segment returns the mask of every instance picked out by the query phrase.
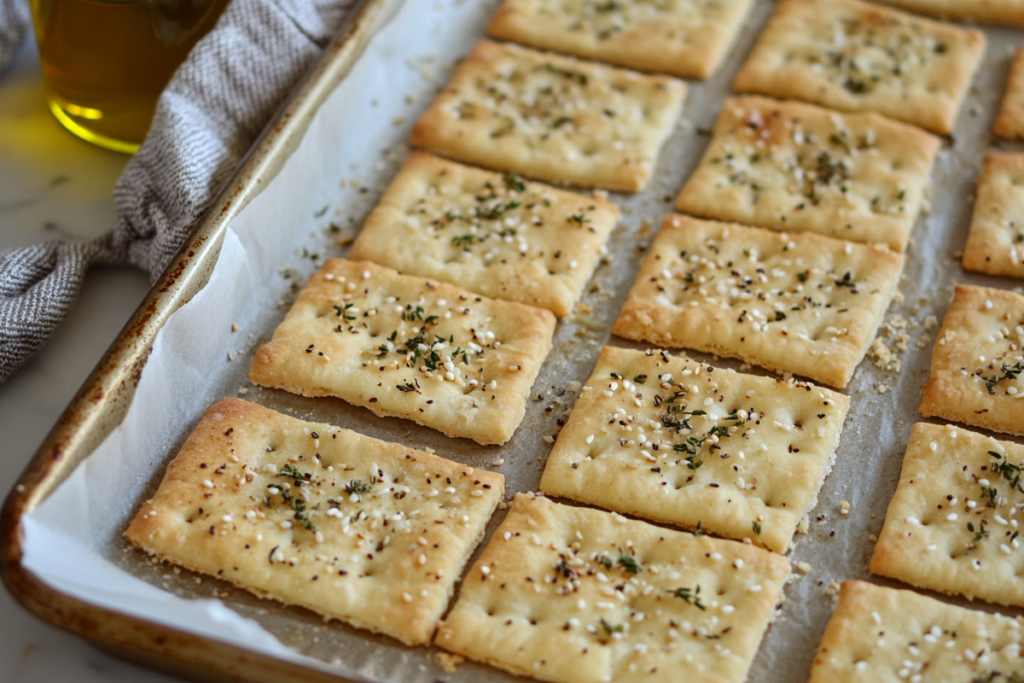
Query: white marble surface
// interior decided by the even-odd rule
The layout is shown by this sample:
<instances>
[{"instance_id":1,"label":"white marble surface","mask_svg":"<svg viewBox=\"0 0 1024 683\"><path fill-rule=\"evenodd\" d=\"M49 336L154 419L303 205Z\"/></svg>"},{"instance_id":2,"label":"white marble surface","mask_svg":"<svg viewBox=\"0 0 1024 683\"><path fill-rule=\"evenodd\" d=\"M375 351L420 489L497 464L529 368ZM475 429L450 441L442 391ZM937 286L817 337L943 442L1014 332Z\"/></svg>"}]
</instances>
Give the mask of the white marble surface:
<instances>
[{"instance_id":1,"label":"white marble surface","mask_svg":"<svg viewBox=\"0 0 1024 683\"><path fill-rule=\"evenodd\" d=\"M111 192L129 157L90 146L63 130L46 109L36 46L29 42L8 71L0 77L0 248L22 246L51 239L85 239L101 235L112 227L117 216ZM137 270L108 268L90 271L73 311L38 355L21 368L0 388L0 434L4 435L0 452L0 494L5 496L40 443L150 287L147 274ZM73 636L41 622L20 607L6 591L0 590L0 683L172 683L173 679L110 657Z\"/></svg>"}]
</instances>

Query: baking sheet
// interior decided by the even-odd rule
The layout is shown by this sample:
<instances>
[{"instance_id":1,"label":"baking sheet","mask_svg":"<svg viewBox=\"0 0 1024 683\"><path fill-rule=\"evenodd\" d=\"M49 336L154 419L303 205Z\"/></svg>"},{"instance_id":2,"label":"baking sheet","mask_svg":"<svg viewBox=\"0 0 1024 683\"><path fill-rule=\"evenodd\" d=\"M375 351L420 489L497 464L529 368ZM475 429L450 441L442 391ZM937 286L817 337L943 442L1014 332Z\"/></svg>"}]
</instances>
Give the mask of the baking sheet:
<instances>
[{"instance_id":1,"label":"baking sheet","mask_svg":"<svg viewBox=\"0 0 1024 683\"><path fill-rule=\"evenodd\" d=\"M638 196L612 195L624 215L577 314L559 323L554 349L543 367L517 436L503 447L483 447L400 420L380 418L335 399L310 399L251 386L245 375L256 346L267 340L300 286L326 257L339 255L408 152L404 141L411 124L450 75L453 62L468 51L498 3L493 0L408 1L382 29L353 71L322 107L299 148L263 192L233 220L209 285L171 318L158 337L124 424L46 501L24 520L24 565L58 590L97 604L297 662L369 680L436 681L513 680L494 669L467 663L451 674L440 669L428 648L414 648L253 597L224 583L153 562L123 542L120 533L208 404L231 394L307 419L329 422L506 474L508 493L536 489L549 447L541 437L556 433L576 398L567 387L588 377L638 269L639 260L703 149L732 77L775 4L759 1L730 58L712 80L692 84L682 120L663 150L651 186ZM805 681L817 642L834 605L828 585L835 579L867 578L866 565L899 473L901 458L928 370L932 341L956 281L1014 288L1014 281L965 275L953 256L966 240L974 178L985 152L1013 46L1024 33L988 28L989 50L951 141L940 154L934 174L933 211L918 223L900 289L902 299L891 307L883 335L901 362L900 372L880 370L868 358L847 390L853 400L834 468L811 515L811 532L799 538L791 559L812 566L786 588L786 604L767 634L748 680L758 683ZM838 514L841 500L852 504L849 517ZM898 337L905 334L906 351L897 351ZM721 366L740 368L734 361L714 361ZM638 346L613 338L612 344Z\"/></svg>"}]
</instances>

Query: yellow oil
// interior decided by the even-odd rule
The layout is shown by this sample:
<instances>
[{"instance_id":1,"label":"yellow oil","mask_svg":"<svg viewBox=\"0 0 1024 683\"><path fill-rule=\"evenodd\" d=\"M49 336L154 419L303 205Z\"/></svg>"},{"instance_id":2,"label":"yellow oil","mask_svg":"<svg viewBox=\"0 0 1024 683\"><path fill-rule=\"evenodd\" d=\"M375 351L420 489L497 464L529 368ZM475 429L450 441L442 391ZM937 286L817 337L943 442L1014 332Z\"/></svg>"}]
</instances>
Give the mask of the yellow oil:
<instances>
[{"instance_id":1,"label":"yellow oil","mask_svg":"<svg viewBox=\"0 0 1024 683\"><path fill-rule=\"evenodd\" d=\"M57 120L74 134L97 145L123 152L134 152L142 142L150 126L159 95L196 42L211 29L229 0L30 0L49 106Z\"/></svg>"}]
</instances>

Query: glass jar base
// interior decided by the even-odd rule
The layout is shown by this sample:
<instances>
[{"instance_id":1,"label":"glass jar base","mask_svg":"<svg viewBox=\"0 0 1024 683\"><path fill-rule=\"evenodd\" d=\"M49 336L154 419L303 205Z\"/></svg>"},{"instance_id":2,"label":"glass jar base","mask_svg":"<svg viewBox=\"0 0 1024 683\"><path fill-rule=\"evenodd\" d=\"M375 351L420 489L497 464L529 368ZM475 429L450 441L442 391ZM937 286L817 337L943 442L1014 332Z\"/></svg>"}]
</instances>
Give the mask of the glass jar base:
<instances>
[{"instance_id":1,"label":"glass jar base","mask_svg":"<svg viewBox=\"0 0 1024 683\"><path fill-rule=\"evenodd\" d=\"M76 116L62 107L60 103L49 97L47 101L50 110L57 120L70 132L76 136L90 143L100 147L122 153L133 154L140 148L141 142L121 140L97 133L89 129L86 123L80 122L79 119L88 120L84 117Z\"/></svg>"}]
</instances>

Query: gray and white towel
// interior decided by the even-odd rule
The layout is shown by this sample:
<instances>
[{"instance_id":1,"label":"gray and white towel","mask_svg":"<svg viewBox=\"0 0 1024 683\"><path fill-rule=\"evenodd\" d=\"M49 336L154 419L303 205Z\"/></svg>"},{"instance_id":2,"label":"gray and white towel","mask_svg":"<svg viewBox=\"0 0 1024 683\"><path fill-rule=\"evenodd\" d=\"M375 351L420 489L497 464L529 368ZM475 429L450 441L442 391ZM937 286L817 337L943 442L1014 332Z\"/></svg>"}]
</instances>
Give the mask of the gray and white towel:
<instances>
[{"instance_id":1,"label":"gray and white towel","mask_svg":"<svg viewBox=\"0 0 1024 683\"><path fill-rule=\"evenodd\" d=\"M358 0L233 0L212 32L198 43L161 96L150 132L113 190L119 214L118 225L100 239L84 242L53 242L0 252L0 383L42 346L72 305L90 265L131 265L147 270L154 281L161 274L213 197L232 172L290 90L335 35ZM26 0L0 0L0 75L29 28Z\"/></svg>"}]
</instances>

